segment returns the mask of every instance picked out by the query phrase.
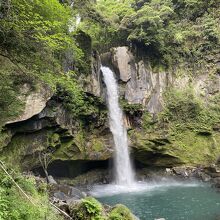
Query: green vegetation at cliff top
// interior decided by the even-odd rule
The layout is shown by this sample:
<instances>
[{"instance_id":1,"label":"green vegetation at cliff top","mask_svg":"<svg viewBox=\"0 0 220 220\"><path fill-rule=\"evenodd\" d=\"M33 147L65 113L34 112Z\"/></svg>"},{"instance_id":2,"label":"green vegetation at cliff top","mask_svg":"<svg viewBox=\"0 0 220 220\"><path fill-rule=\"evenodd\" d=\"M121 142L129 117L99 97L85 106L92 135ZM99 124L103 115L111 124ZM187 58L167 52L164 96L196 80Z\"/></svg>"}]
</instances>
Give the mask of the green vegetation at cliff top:
<instances>
[{"instance_id":1,"label":"green vegetation at cliff top","mask_svg":"<svg viewBox=\"0 0 220 220\"><path fill-rule=\"evenodd\" d=\"M219 24L220 2L216 0L209 0L205 1L201 0L131 0L122 1L106 0L98 0L95 6L96 10L108 21L110 25L105 25L101 29L100 25L92 26L86 26L88 33L93 32L92 36L97 47L103 49L107 49L113 45L128 45L133 44L142 49L154 60L160 59L162 64L171 65L177 64L180 61L186 61L191 62L199 66L203 60L207 61L211 58L207 55L213 55L218 53L220 46L220 29Z\"/></svg>"}]
</instances>

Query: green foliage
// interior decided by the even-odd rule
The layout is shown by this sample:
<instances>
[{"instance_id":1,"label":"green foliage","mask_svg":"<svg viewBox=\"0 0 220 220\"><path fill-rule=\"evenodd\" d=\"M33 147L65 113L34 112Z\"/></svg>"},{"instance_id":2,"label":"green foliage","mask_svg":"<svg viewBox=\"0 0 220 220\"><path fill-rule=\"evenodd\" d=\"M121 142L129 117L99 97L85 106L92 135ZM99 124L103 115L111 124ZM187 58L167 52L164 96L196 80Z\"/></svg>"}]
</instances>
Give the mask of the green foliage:
<instances>
[{"instance_id":1,"label":"green foliage","mask_svg":"<svg viewBox=\"0 0 220 220\"><path fill-rule=\"evenodd\" d=\"M96 219L101 215L102 211L102 205L95 199L91 197L89 197L87 198L82 200L82 205L84 205L85 206L86 210L90 215L94 215L94 216Z\"/></svg>"},{"instance_id":2,"label":"green foliage","mask_svg":"<svg viewBox=\"0 0 220 220\"><path fill-rule=\"evenodd\" d=\"M191 129L198 132L202 130L207 132L211 130L214 124L219 123L220 119L219 115L220 109L217 103L218 101L219 95L214 96L209 102L208 105L202 101L195 97L194 92L191 88L186 88L185 90L171 89L164 95L165 101L165 107L164 111L160 115L159 119L162 123L169 124L172 129Z\"/></svg>"},{"instance_id":3,"label":"green foliage","mask_svg":"<svg viewBox=\"0 0 220 220\"><path fill-rule=\"evenodd\" d=\"M195 119L196 120L198 116L202 109L201 104L195 97L192 90L191 89L187 89L184 91L179 90L175 89L172 89L166 93L164 97L165 97L166 108L164 113L163 116L164 121L174 121L185 122L190 121Z\"/></svg>"},{"instance_id":4,"label":"green foliage","mask_svg":"<svg viewBox=\"0 0 220 220\"><path fill-rule=\"evenodd\" d=\"M101 204L95 199L91 197L87 197L87 198L81 200L81 202L77 205L72 206L71 209L71 216L73 216L73 219L82 220L86 219L91 220L106 220L106 217L104 213L103 212L103 208Z\"/></svg>"},{"instance_id":5,"label":"green foliage","mask_svg":"<svg viewBox=\"0 0 220 220\"><path fill-rule=\"evenodd\" d=\"M0 125L2 125L3 124L5 119L13 119L13 117L17 116L22 110L23 104L22 106L22 101L18 99L17 95L17 91L19 87L15 85L15 77L11 75L7 75L3 74L0 73L0 81L5 83L1 83L0 86L0 94L1 92L0 101L0 107L1 105L0 112Z\"/></svg>"},{"instance_id":6,"label":"green foliage","mask_svg":"<svg viewBox=\"0 0 220 220\"><path fill-rule=\"evenodd\" d=\"M109 220L133 220L134 218L134 217L131 213L130 211L126 206L122 205L118 204L120 205L116 205L112 210L109 215Z\"/></svg>"},{"instance_id":7,"label":"green foliage","mask_svg":"<svg viewBox=\"0 0 220 220\"><path fill-rule=\"evenodd\" d=\"M85 220L83 219L92 220L134 220L135 218L127 207L123 205L117 205L108 213L105 212L103 206L95 199L91 197L87 197L87 198L81 200L81 202L72 206L71 209L71 216L73 216L73 219L80 220Z\"/></svg>"},{"instance_id":8,"label":"green foliage","mask_svg":"<svg viewBox=\"0 0 220 220\"><path fill-rule=\"evenodd\" d=\"M174 12L172 8L172 2L168 0L167 1L159 2L156 0L146 4L132 16L129 18L134 21L133 22L131 28L135 28L133 29L128 37L128 40L136 40L144 43L146 46L154 44L160 44L156 46L161 48L162 49L163 49L165 37L166 34L167 36L167 32L164 28L164 23L166 23L168 19L172 16Z\"/></svg>"},{"instance_id":9,"label":"green foliage","mask_svg":"<svg viewBox=\"0 0 220 220\"><path fill-rule=\"evenodd\" d=\"M29 177L25 177L19 174L12 171L9 171L17 183L28 195L36 205L31 204L23 194L19 190L12 181L9 176L7 176L1 169L0 174L0 219L3 220L33 220L31 219L42 220L47 216L47 219L61 220L62 218L57 215L58 214L53 213L52 209L49 205L47 196L44 191L44 193L39 193L36 188L36 183L34 178L30 176Z\"/></svg>"},{"instance_id":10,"label":"green foliage","mask_svg":"<svg viewBox=\"0 0 220 220\"><path fill-rule=\"evenodd\" d=\"M153 130L154 128L155 123L156 125L156 121L154 121L152 116L149 112L145 111L143 114L141 119L142 119L141 123L142 122L141 126L142 124L142 128L148 131Z\"/></svg>"},{"instance_id":11,"label":"green foliage","mask_svg":"<svg viewBox=\"0 0 220 220\"><path fill-rule=\"evenodd\" d=\"M133 115L137 113L142 111L143 110L143 106L140 104L132 104L128 103L125 99L120 99L120 104L122 107L124 112L128 113L129 115Z\"/></svg>"},{"instance_id":12,"label":"green foliage","mask_svg":"<svg viewBox=\"0 0 220 220\"><path fill-rule=\"evenodd\" d=\"M57 85L56 95L64 104L64 105L67 109L71 111L72 114L77 116L78 115L81 113L83 106L84 108L83 92L82 88L80 88L77 82L74 78L72 73L68 74L70 75L64 75L57 78L57 82L56 87Z\"/></svg>"},{"instance_id":13,"label":"green foliage","mask_svg":"<svg viewBox=\"0 0 220 220\"><path fill-rule=\"evenodd\" d=\"M58 77L51 73L48 73L39 77L46 82L54 89L57 100L63 103L64 107L70 112L72 116L77 118L81 120L83 124L87 126L92 122L96 121L96 126L100 126L102 124L106 122L107 114L106 107L101 99L92 95L90 95L84 92L77 79L78 78L77 74L72 71L70 71L64 74L60 74Z\"/></svg>"},{"instance_id":14,"label":"green foliage","mask_svg":"<svg viewBox=\"0 0 220 220\"><path fill-rule=\"evenodd\" d=\"M119 25L121 20L125 15L130 14L134 12L134 10L131 6L131 5L133 2L133 0L129 0L119 1L117 3L113 0L99 0L97 3L96 7L98 11L104 15L110 20L118 24Z\"/></svg>"},{"instance_id":15,"label":"green foliage","mask_svg":"<svg viewBox=\"0 0 220 220\"><path fill-rule=\"evenodd\" d=\"M80 23L79 29L80 29L89 34L92 38L93 47L102 51L107 51L110 47L122 45L126 40L126 35L122 32L119 31L120 22L125 15L128 14L133 13L134 9L130 6L133 1L129 0L124 1L104 0L99 0L94 4L90 4L89 7L87 5L87 16L85 16L85 11L83 14L85 19ZM91 17L91 10L96 16L92 15Z\"/></svg>"},{"instance_id":16,"label":"green foliage","mask_svg":"<svg viewBox=\"0 0 220 220\"><path fill-rule=\"evenodd\" d=\"M157 63L162 63L169 66L185 61L193 63L190 65L200 65L201 60L205 60L206 56L212 51L219 50L220 43L219 39L219 20L220 6L218 1L212 0L205 1L201 0L150 0L134 1L130 0L124 1L101 0L96 2L95 9L103 16L102 20L107 21L107 25L101 25L92 21L85 26L92 37L95 43L100 48L108 48L112 46L132 44L142 48L145 52L153 61L157 60ZM91 25L91 30L88 26Z\"/></svg>"},{"instance_id":17,"label":"green foliage","mask_svg":"<svg viewBox=\"0 0 220 220\"><path fill-rule=\"evenodd\" d=\"M213 17L213 16L209 14L205 14L202 19L201 21L204 25L204 30L203 35L205 40L210 44L210 43L214 44L218 44L220 41L220 34L218 24L218 19Z\"/></svg>"},{"instance_id":18,"label":"green foliage","mask_svg":"<svg viewBox=\"0 0 220 220\"><path fill-rule=\"evenodd\" d=\"M8 219L9 215L9 210L8 212L9 206L9 202L6 198L5 194L5 190L2 188L0 188L0 219Z\"/></svg>"},{"instance_id":19,"label":"green foliage","mask_svg":"<svg viewBox=\"0 0 220 220\"><path fill-rule=\"evenodd\" d=\"M68 32L69 22L72 16L70 7L60 4L58 0L41 0L43 1L35 0L32 1L28 0L13 0L8 2L8 9L7 16L0 20L0 27L1 25L0 34L1 50L3 54L15 59L16 63L21 63L29 69L38 72L40 71L45 72L49 70L57 71L57 72L61 70L61 62L65 54L67 50L75 61L79 63L83 55L81 50L77 46L72 34Z\"/></svg>"}]
</instances>

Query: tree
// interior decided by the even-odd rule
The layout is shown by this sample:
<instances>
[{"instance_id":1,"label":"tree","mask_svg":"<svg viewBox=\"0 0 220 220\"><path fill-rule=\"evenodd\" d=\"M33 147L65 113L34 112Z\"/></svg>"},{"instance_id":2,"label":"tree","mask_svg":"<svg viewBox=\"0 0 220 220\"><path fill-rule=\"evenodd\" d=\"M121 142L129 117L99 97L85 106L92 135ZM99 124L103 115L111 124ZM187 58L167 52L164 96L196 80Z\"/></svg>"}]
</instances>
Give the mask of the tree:
<instances>
[{"instance_id":1,"label":"tree","mask_svg":"<svg viewBox=\"0 0 220 220\"><path fill-rule=\"evenodd\" d=\"M38 153L38 155L39 161L42 167L46 177L48 183L50 182L49 179L48 170L47 172L49 164L52 162L52 155L50 151L49 153L46 149L45 151L42 151Z\"/></svg>"},{"instance_id":2,"label":"tree","mask_svg":"<svg viewBox=\"0 0 220 220\"><path fill-rule=\"evenodd\" d=\"M11 57L16 57L18 61L26 65L26 67L40 71L60 71L60 60L67 50L71 51L72 57L73 59L77 60L81 59L81 52L77 46L73 36L69 32L69 22L72 17L71 8L66 5L60 4L58 0L10 0L10 9L7 16L0 20L0 50Z\"/></svg>"}]
</instances>

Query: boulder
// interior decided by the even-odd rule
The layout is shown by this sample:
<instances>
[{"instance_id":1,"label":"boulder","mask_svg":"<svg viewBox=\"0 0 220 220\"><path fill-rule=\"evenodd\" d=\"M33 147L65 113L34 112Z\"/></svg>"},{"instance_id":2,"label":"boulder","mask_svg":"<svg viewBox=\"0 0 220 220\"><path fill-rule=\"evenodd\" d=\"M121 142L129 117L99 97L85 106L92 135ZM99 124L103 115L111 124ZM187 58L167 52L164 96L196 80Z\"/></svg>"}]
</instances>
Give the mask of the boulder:
<instances>
[{"instance_id":1,"label":"boulder","mask_svg":"<svg viewBox=\"0 0 220 220\"><path fill-rule=\"evenodd\" d=\"M211 177L205 173L203 172L201 172L200 177L201 178L203 182L209 182L211 179Z\"/></svg>"},{"instance_id":2,"label":"boulder","mask_svg":"<svg viewBox=\"0 0 220 220\"><path fill-rule=\"evenodd\" d=\"M53 177L54 176L49 175L48 178L49 185L50 184L57 184L57 183Z\"/></svg>"},{"instance_id":3,"label":"boulder","mask_svg":"<svg viewBox=\"0 0 220 220\"><path fill-rule=\"evenodd\" d=\"M186 168L187 167L175 167L173 168L172 168L175 174L179 175L183 177L189 177L189 174Z\"/></svg>"},{"instance_id":4,"label":"boulder","mask_svg":"<svg viewBox=\"0 0 220 220\"><path fill-rule=\"evenodd\" d=\"M123 82L127 82L131 79L131 75L133 70L132 71L133 66L131 64L133 63L134 59L133 55L132 54L128 49L127 47L116 47L118 48L114 48L113 53L112 61L114 66L116 66L118 70L120 75L119 77Z\"/></svg>"},{"instance_id":5,"label":"boulder","mask_svg":"<svg viewBox=\"0 0 220 220\"><path fill-rule=\"evenodd\" d=\"M135 220L137 219L130 211L126 206L119 204L117 204L117 205L113 207L109 214L109 219L113 219L128 220Z\"/></svg>"},{"instance_id":6,"label":"boulder","mask_svg":"<svg viewBox=\"0 0 220 220\"><path fill-rule=\"evenodd\" d=\"M216 177L218 178L213 178L212 180L214 187L219 188L220 188L220 177Z\"/></svg>"},{"instance_id":7,"label":"boulder","mask_svg":"<svg viewBox=\"0 0 220 220\"><path fill-rule=\"evenodd\" d=\"M24 84L23 87L22 89L21 87L21 94L19 97L19 98L23 103L24 101L24 109L22 113L17 117L12 120L6 122L5 124L9 124L17 122L24 121L40 113L46 106L47 101L52 97L53 93L49 86L48 86L44 84L40 84L36 86L37 88L36 90L32 90L28 84Z\"/></svg>"},{"instance_id":8,"label":"boulder","mask_svg":"<svg viewBox=\"0 0 220 220\"><path fill-rule=\"evenodd\" d=\"M78 189L74 187L67 185L55 184L51 184L50 187L50 195L55 198L59 200L64 201L68 203L70 203L70 201L77 200L84 198L87 195L83 192L82 192Z\"/></svg>"}]
</instances>

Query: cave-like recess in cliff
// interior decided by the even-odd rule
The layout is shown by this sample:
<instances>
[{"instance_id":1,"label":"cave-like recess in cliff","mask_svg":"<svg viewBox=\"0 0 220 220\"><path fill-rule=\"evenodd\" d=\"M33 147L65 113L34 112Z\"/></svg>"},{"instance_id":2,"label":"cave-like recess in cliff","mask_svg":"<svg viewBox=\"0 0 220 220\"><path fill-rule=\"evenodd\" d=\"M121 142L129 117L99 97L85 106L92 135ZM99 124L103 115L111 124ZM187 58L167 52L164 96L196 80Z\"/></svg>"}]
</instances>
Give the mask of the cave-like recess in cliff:
<instances>
[{"instance_id":1,"label":"cave-like recess in cliff","mask_svg":"<svg viewBox=\"0 0 220 220\"><path fill-rule=\"evenodd\" d=\"M64 161L60 160L55 160L57 161L53 161L48 167L48 174L58 178L60 177L73 178L80 175L92 170L97 169L103 169L107 170L109 166L109 160L99 161L78 160L74 161L68 160ZM40 167L38 167L33 169L33 172L42 176L46 176L45 175L42 168Z\"/></svg>"}]
</instances>

